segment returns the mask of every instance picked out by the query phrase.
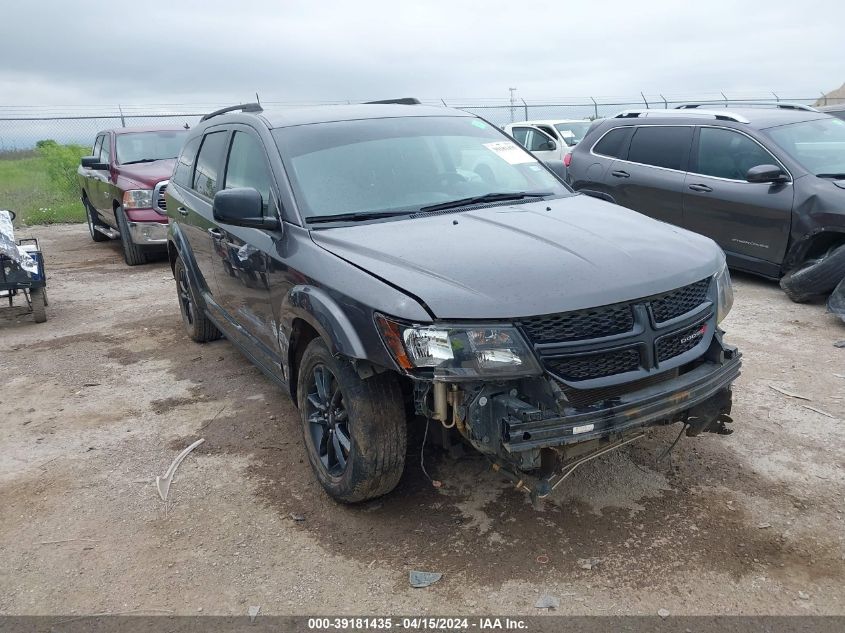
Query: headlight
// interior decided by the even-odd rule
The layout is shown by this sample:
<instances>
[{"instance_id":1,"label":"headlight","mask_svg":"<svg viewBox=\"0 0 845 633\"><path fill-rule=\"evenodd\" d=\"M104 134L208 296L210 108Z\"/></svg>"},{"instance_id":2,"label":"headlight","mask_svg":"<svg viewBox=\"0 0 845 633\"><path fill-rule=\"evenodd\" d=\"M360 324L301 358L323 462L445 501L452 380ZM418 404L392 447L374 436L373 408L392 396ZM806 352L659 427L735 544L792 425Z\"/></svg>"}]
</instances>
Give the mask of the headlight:
<instances>
[{"instance_id":1,"label":"headlight","mask_svg":"<svg viewBox=\"0 0 845 633\"><path fill-rule=\"evenodd\" d=\"M152 208L153 190L129 190L123 193L123 208L127 209Z\"/></svg>"},{"instance_id":2,"label":"headlight","mask_svg":"<svg viewBox=\"0 0 845 633\"><path fill-rule=\"evenodd\" d=\"M483 376L507 378L540 374L541 370L532 352L519 332L511 326L467 327L438 325L424 326L410 326L393 321L381 315L376 315L376 321L384 341L400 367L407 371L431 369L435 378L451 379L472 378Z\"/></svg>"},{"instance_id":3,"label":"headlight","mask_svg":"<svg viewBox=\"0 0 845 633\"><path fill-rule=\"evenodd\" d=\"M721 271L714 276L717 292L717 323L720 323L727 315L731 309L734 301L734 298L731 280L727 264L725 263Z\"/></svg>"}]
</instances>

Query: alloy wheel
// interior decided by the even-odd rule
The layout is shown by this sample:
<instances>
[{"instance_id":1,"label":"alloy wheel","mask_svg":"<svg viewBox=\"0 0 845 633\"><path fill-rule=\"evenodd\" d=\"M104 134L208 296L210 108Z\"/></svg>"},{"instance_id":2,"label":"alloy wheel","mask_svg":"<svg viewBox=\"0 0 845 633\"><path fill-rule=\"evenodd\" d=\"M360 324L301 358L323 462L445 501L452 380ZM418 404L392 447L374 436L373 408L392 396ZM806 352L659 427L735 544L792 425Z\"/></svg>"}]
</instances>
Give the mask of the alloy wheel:
<instances>
[{"instance_id":1,"label":"alloy wheel","mask_svg":"<svg viewBox=\"0 0 845 633\"><path fill-rule=\"evenodd\" d=\"M314 367L308 385L306 407L306 412L312 445L323 467L330 476L339 477L345 472L349 458L351 447L351 440L348 424L348 413L345 407L342 394L336 378L330 369L325 364L319 364Z\"/></svg>"},{"instance_id":2,"label":"alloy wheel","mask_svg":"<svg viewBox=\"0 0 845 633\"><path fill-rule=\"evenodd\" d=\"M178 278L178 292L180 307L183 317L189 326L194 324L194 306L189 284L184 266L180 266Z\"/></svg>"}]
</instances>

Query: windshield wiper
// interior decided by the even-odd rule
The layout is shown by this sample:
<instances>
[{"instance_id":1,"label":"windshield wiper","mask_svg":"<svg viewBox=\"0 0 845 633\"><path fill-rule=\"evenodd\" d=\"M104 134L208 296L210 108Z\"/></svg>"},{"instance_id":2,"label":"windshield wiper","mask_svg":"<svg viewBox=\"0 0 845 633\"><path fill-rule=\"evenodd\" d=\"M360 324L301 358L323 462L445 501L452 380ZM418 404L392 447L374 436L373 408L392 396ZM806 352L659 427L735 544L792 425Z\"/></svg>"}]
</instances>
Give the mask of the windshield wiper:
<instances>
[{"instance_id":1,"label":"windshield wiper","mask_svg":"<svg viewBox=\"0 0 845 633\"><path fill-rule=\"evenodd\" d=\"M367 212L357 212L343 213L331 215L322 215L305 217L306 222L311 223L321 223L351 221L358 221L408 215L413 212L407 211L393 211Z\"/></svg>"},{"instance_id":2,"label":"windshield wiper","mask_svg":"<svg viewBox=\"0 0 845 633\"><path fill-rule=\"evenodd\" d=\"M168 160L165 158L145 158L137 160L127 161L120 164L125 165L144 163L155 162L162 160Z\"/></svg>"},{"instance_id":3,"label":"windshield wiper","mask_svg":"<svg viewBox=\"0 0 845 633\"><path fill-rule=\"evenodd\" d=\"M841 179L845 179L845 173L823 173L819 174L816 174L817 177L822 178L839 180Z\"/></svg>"},{"instance_id":4,"label":"windshield wiper","mask_svg":"<svg viewBox=\"0 0 845 633\"><path fill-rule=\"evenodd\" d=\"M438 204L421 207L419 212L428 212L460 207L489 202L505 201L510 200L517 200L534 197L540 198L553 195L553 192L505 192L501 193L492 193L455 200Z\"/></svg>"}]
</instances>

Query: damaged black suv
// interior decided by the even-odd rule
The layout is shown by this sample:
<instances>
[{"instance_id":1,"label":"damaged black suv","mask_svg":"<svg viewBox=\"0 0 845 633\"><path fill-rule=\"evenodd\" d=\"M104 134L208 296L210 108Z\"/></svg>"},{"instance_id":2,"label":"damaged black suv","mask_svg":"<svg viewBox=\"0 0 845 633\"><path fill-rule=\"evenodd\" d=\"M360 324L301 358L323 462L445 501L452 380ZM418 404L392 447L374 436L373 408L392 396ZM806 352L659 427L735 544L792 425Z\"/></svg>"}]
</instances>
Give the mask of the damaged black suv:
<instances>
[{"instance_id":1,"label":"damaged black suv","mask_svg":"<svg viewBox=\"0 0 845 633\"><path fill-rule=\"evenodd\" d=\"M709 239L570 190L555 175L493 125L462 111L400 103L381 103L288 110L273 116L254 103L211 113L189 134L165 194L170 224L168 245L184 327L200 343L224 335L291 394L299 409L304 442L316 477L332 497L352 503L387 493L398 483L405 464L408 423L443 425L454 437L478 449L521 487L542 498L580 462L641 437L645 426L683 422L688 435L728 431L732 384L740 371L740 353L723 342L719 325L734 301L723 252Z\"/></svg>"}]
</instances>

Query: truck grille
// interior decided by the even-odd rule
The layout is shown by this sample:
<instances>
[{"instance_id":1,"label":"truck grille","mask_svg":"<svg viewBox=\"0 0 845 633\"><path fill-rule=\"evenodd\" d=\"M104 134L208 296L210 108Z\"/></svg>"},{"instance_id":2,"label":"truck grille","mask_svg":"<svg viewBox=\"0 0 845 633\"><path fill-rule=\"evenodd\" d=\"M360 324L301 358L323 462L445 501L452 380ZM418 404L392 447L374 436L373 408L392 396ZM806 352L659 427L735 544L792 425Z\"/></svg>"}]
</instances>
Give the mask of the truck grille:
<instances>
[{"instance_id":1,"label":"truck grille","mask_svg":"<svg viewBox=\"0 0 845 633\"><path fill-rule=\"evenodd\" d=\"M706 323L714 316L710 299L710 277L672 291L628 302L570 312L529 317L518 320L519 325L536 348L547 371L559 379L570 383L610 377L637 371L640 380L659 370L670 370L679 363L666 363L693 349L707 336ZM614 337L611 341L601 342L608 337ZM677 319L677 324L667 325Z\"/></svg>"},{"instance_id":2,"label":"truck grille","mask_svg":"<svg viewBox=\"0 0 845 633\"><path fill-rule=\"evenodd\" d=\"M636 349L630 348L626 349L572 357L546 360L547 367L554 373L567 380L574 381L599 378L636 370L640 368L640 357Z\"/></svg>"},{"instance_id":3,"label":"truck grille","mask_svg":"<svg viewBox=\"0 0 845 633\"><path fill-rule=\"evenodd\" d=\"M710 282L710 278L708 278L673 291L659 296L650 300L651 308L656 322L661 323L677 317L689 312L700 305L706 300Z\"/></svg>"},{"instance_id":4,"label":"truck grille","mask_svg":"<svg viewBox=\"0 0 845 633\"><path fill-rule=\"evenodd\" d=\"M533 340L538 343L574 341L625 333L631 330L635 324L630 304L618 304L600 308L534 317L522 320L522 324L526 331Z\"/></svg>"},{"instance_id":5,"label":"truck grille","mask_svg":"<svg viewBox=\"0 0 845 633\"><path fill-rule=\"evenodd\" d=\"M166 204L165 191L169 182L165 180L156 184L153 191L154 205L157 211L161 214L166 215Z\"/></svg>"}]
</instances>

